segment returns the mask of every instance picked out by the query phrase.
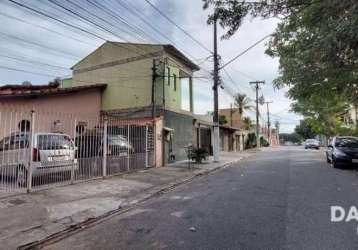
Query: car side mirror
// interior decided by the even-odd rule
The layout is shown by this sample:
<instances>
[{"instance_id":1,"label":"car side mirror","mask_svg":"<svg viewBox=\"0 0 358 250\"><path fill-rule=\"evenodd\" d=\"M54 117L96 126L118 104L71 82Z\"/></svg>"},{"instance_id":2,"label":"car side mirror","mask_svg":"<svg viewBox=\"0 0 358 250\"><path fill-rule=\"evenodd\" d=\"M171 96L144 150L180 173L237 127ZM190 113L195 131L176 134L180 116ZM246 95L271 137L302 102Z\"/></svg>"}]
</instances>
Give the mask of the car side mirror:
<instances>
[{"instance_id":1,"label":"car side mirror","mask_svg":"<svg viewBox=\"0 0 358 250\"><path fill-rule=\"evenodd\" d=\"M328 148L333 149L333 145L328 145Z\"/></svg>"}]
</instances>

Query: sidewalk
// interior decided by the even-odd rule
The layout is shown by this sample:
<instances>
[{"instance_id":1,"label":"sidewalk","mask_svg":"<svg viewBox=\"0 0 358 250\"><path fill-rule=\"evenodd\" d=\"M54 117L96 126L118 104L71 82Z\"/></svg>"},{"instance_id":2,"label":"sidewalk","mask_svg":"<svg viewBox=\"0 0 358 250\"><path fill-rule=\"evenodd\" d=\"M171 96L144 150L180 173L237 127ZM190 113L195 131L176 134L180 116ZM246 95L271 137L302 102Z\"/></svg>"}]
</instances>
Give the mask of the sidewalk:
<instances>
[{"instance_id":1,"label":"sidewalk","mask_svg":"<svg viewBox=\"0 0 358 250\"><path fill-rule=\"evenodd\" d=\"M181 162L160 168L154 168L107 178L66 186L45 190L28 194L21 194L16 196L0 199L0 239L1 249L15 249L19 246L32 242L43 239L53 234L64 230L74 225L108 214L112 211L120 211L152 197L157 194L165 191L175 186L190 180L199 175L205 174L215 170L229 165L253 154L256 151L246 151L238 153L222 153L220 163L215 163L210 161L202 164L192 164L192 169L189 171L187 162Z\"/></svg>"}]
</instances>

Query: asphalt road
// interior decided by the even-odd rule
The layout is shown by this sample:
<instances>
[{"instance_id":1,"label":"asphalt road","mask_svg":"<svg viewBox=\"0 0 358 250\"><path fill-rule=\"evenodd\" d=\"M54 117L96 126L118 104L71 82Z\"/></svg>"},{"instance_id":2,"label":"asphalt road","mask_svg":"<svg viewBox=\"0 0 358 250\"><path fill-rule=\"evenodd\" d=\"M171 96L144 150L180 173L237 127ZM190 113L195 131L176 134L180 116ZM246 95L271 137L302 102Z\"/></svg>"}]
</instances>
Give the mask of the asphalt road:
<instances>
[{"instance_id":1,"label":"asphalt road","mask_svg":"<svg viewBox=\"0 0 358 250\"><path fill-rule=\"evenodd\" d=\"M347 211L352 206L358 206L358 172L354 170L334 169L326 164L322 152L294 147L282 147L278 149L266 150L236 165L197 179L174 190L158 198L151 200L128 213L116 216L102 223L78 233L47 247L47 249L189 249L338 249L358 249L357 221L345 222L330 222L330 206L337 205L344 207Z\"/></svg>"}]
</instances>

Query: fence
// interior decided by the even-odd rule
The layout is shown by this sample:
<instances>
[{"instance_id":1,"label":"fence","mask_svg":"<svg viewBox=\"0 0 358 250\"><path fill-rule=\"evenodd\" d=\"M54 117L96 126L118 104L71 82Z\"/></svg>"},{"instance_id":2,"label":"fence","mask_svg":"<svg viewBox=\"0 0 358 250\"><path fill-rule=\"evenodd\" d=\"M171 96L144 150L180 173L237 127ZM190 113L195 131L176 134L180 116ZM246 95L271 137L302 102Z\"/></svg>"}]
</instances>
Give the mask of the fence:
<instances>
[{"instance_id":1,"label":"fence","mask_svg":"<svg viewBox=\"0 0 358 250\"><path fill-rule=\"evenodd\" d=\"M0 193L12 191L18 192L34 190L73 183L116 174L127 171L131 171L154 166L154 127L151 120L138 119L134 120L123 120L113 117L101 117L81 118L72 114L66 114L53 112L17 110L0 107Z\"/></svg>"}]
</instances>

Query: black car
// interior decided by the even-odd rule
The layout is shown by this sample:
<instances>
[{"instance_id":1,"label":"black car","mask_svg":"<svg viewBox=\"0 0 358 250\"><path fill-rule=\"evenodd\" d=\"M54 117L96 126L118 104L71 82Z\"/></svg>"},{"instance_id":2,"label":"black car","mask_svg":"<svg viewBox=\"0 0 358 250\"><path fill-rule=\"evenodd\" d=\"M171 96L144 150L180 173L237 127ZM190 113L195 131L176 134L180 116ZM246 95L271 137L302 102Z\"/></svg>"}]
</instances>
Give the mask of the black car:
<instances>
[{"instance_id":1,"label":"black car","mask_svg":"<svg viewBox=\"0 0 358 250\"><path fill-rule=\"evenodd\" d=\"M334 137L329 146L326 152L327 162L332 164L333 167L336 168L340 166L357 166L358 164L358 137Z\"/></svg>"}]
</instances>

